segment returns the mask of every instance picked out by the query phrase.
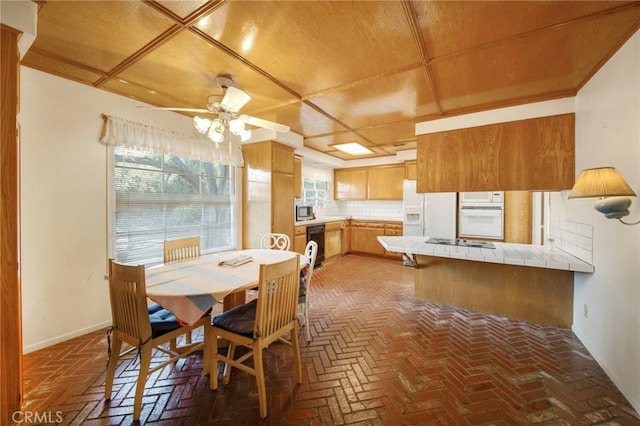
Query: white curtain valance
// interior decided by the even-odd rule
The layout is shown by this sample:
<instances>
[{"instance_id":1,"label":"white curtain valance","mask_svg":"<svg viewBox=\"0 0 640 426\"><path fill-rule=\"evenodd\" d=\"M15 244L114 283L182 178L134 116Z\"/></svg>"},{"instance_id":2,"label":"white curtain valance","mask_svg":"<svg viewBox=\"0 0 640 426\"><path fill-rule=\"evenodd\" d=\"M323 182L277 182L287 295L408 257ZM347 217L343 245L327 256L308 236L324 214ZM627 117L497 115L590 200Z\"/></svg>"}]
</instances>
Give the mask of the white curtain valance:
<instances>
[{"instance_id":1,"label":"white curtain valance","mask_svg":"<svg viewBox=\"0 0 640 426\"><path fill-rule=\"evenodd\" d=\"M103 115L104 126L100 142L106 145L122 146L147 152L167 154L219 164L238 166L243 166L242 150L239 142L224 141L218 145L204 136L188 136L116 117ZM227 135L228 140L232 135Z\"/></svg>"}]
</instances>

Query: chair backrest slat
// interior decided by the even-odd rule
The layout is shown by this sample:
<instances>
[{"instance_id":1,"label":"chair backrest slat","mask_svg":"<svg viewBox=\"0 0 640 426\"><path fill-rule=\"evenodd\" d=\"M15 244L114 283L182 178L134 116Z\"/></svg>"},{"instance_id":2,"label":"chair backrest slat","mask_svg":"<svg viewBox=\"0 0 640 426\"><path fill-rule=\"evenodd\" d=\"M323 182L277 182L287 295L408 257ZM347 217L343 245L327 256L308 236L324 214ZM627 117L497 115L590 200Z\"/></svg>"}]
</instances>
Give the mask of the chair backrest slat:
<instances>
[{"instance_id":1,"label":"chair backrest slat","mask_svg":"<svg viewBox=\"0 0 640 426\"><path fill-rule=\"evenodd\" d=\"M183 261L200 257L200 239L199 235L194 237L189 237L171 240L164 240L164 263L171 263Z\"/></svg>"},{"instance_id":2,"label":"chair backrest slat","mask_svg":"<svg viewBox=\"0 0 640 426\"><path fill-rule=\"evenodd\" d=\"M259 335L264 338L286 326L297 319L297 305L299 285L299 256L297 255L290 259L277 263L260 265L260 280L258 290L258 302L254 331L254 335Z\"/></svg>"},{"instance_id":3,"label":"chair backrest slat","mask_svg":"<svg viewBox=\"0 0 640 426\"><path fill-rule=\"evenodd\" d=\"M150 338L152 333L147 309L146 294L145 269L144 265L130 266L117 263L110 258L109 263L109 286L113 325L117 331L127 335L133 340L143 342Z\"/></svg>"}]
</instances>

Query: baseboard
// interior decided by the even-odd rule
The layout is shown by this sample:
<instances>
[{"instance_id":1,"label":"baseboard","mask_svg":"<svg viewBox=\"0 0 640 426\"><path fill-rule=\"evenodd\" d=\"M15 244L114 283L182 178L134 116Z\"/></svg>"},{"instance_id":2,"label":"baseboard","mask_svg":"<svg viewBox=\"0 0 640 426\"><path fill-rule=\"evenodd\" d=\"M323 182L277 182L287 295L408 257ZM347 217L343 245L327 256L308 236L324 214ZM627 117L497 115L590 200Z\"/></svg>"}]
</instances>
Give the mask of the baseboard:
<instances>
[{"instance_id":1,"label":"baseboard","mask_svg":"<svg viewBox=\"0 0 640 426\"><path fill-rule=\"evenodd\" d=\"M111 320L100 323L58 336L36 343L29 345L23 347L23 354L27 354L53 345L64 341L96 331L111 326Z\"/></svg>"},{"instance_id":2,"label":"baseboard","mask_svg":"<svg viewBox=\"0 0 640 426\"><path fill-rule=\"evenodd\" d=\"M620 379L613 369L609 367L607 363L603 361L604 357L598 352L587 338L585 334L574 324L572 327L572 331L589 352L593 358L604 371L631 405L635 409L636 413L640 414L640 400L636 399L636 395L631 392L624 386L624 382Z\"/></svg>"}]
</instances>

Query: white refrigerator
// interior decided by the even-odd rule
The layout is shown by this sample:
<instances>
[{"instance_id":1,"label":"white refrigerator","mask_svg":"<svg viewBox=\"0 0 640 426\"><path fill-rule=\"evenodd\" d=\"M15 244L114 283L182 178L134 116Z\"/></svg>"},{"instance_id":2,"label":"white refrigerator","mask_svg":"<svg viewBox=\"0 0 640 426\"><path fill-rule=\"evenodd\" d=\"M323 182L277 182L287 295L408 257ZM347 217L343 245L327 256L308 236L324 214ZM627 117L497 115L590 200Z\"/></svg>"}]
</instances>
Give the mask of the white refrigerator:
<instances>
[{"instance_id":1,"label":"white refrigerator","mask_svg":"<svg viewBox=\"0 0 640 426\"><path fill-rule=\"evenodd\" d=\"M416 193L416 180L404 180L403 187L403 236L423 236L441 238L455 239L457 234L456 230L457 218L457 193L453 192L447 193Z\"/></svg>"}]
</instances>

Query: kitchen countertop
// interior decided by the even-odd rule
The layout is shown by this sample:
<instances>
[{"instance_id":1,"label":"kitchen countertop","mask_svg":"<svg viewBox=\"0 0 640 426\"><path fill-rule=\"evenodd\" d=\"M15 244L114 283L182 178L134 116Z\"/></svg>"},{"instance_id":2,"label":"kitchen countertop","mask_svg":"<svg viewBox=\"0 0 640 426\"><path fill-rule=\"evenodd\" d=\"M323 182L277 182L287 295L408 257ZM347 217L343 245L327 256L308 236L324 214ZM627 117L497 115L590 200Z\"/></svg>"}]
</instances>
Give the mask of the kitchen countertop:
<instances>
[{"instance_id":1,"label":"kitchen countertop","mask_svg":"<svg viewBox=\"0 0 640 426\"><path fill-rule=\"evenodd\" d=\"M325 223L330 222L353 219L354 220L372 221L389 222L402 222L402 218L378 217L357 216L339 215L333 216L327 216L319 217L313 220L297 221L294 224L294 226L301 226L321 224Z\"/></svg>"},{"instance_id":2,"label":"kitchen countertop","mask_svg":"<svg viewBox=\"0 0 640 426\"><path fill-rule=\"evenodd\" d=\"M578 272L593 273L595 269L594 265L585 262L578 258L559 249L548 246L495 242L495 249L434 244L424 242L430 237L412 236L380 236L376 238L387 251L421 255L452 258L482 262L510 264L551 269L567 270Z\"/></svg>"}]
</instances>

